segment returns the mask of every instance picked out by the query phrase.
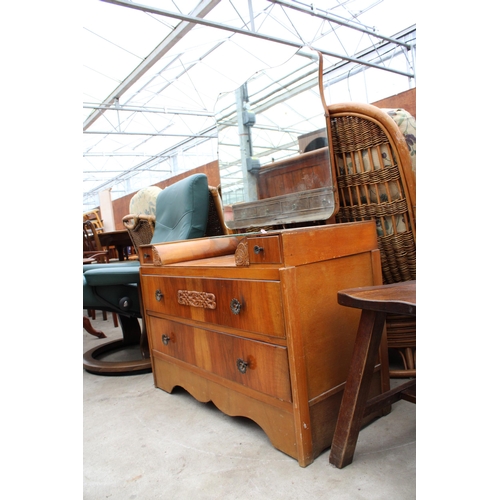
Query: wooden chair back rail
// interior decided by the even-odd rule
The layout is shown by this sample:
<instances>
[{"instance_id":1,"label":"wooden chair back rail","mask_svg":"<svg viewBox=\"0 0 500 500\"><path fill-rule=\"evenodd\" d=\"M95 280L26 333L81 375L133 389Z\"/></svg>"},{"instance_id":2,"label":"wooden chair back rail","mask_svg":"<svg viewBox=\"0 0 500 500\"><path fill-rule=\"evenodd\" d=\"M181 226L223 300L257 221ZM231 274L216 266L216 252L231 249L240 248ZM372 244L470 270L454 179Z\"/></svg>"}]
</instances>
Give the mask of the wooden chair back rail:
<instances>
[{"instance_id":1,"label":"wooden chair back rail","mask_svg":"<svg viewBox=\"0 0 500 500\"><path fill-rule=\"evenodd\" d=\"M102 232L104 229L103 223L101 219L100 220L99 211L97 210L92 210L83 214L83 220L84 222L88 220L93 224L93 226L97 232Z\"/></svg>"},{"instance_id":2,"label":"wooden chair back rail","mask_svg":"<svg viewBox=\"0 0 500 500\"><path fill-rule=\"evenodd\" d=\"M85 220L83 223L83 257L90 258L100 263L109 262L109 255L107 250L103 248L100 242L98 234L96 229L93 223L89 220Z\"/></svg>"}]
</instances>

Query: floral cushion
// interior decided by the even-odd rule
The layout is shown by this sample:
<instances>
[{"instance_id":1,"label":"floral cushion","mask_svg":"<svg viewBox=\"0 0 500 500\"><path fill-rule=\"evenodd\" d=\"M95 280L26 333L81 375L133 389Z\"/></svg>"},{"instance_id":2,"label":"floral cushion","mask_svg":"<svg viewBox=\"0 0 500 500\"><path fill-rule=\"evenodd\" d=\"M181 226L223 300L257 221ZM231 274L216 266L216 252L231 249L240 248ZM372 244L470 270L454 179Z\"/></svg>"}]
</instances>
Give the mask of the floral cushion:
<instances>
[{"instance_id":1,"label":"floral cushion","mask_svg":"<svg viewBox=\"0 0 500 500\"><path fill-rule=\"evenodd\" d=\"M410 154L412 165L412 171L416 173L416 119L404 109L399 108L397 109L383 109L395 122L405 138Z\"/></svg>"},{"instance_id":2,"label":"floral cushion","mask_svg":"<svg viewBox=\"0 0 500 500\"><path fill-rule=\"evenodd\" d=\"M130 214L143 215L156 215L156 199L158 194L163 190L157 186L150 186L140 190L134 195L130 201L129 208Z\"/></svg>"}]
</instances>

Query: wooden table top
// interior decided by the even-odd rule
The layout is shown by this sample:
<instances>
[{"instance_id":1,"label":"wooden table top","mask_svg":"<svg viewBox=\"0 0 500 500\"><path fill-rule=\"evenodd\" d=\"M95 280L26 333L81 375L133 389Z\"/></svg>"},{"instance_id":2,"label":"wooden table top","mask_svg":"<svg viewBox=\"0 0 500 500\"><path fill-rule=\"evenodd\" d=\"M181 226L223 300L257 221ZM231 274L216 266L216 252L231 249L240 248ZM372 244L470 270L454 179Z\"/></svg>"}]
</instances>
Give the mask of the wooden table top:
<instances>
[{"instance_id":1,"label":"wooden table top","mask_svg":"<svg viewBox=\"0 0 500 500\"><path fill-rule=\"evenodd\" d=\"M119 245L132 246L132 242L128 230L125 229L123 230L110 231L99 233L99 238L101 245L106 246Z\"/></svg>"},{"instance_id":2,"label":"wooden table top","mask_svg":"<svg viewBox=\"0 0 500 500\"><path fill-rule=\"evenodd\" d=\"M346 306L363 309L397 314L416 315L416 280L387 285L364 287L342 290L338 292L338 303Z\"/></svg>"}]
</instances>

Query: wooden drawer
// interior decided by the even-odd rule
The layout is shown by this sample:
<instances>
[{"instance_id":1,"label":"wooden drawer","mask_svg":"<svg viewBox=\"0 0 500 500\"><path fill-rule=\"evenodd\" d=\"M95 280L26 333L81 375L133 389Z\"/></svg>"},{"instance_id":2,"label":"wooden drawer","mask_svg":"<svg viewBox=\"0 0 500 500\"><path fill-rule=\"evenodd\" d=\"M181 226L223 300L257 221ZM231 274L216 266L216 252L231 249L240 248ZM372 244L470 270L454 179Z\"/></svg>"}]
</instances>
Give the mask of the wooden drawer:
<instances>
[{"instance_id":1,"label":"wooden drawer","mask_svg":"<svg viewBox=\"0 0 500 500\"><path fill-rule=\"evenodd\" d=\"M243 280L200 278L168 277L152 275L142 275L142 281L144 306L147 311L153 311L177 317L235 328L239 330L259 333L276 337L284 337L285 333L282 302L279 282L258 280Z\"/></svg>"},{"instance_id":2,"label":"wooden drawer","mask_svg":"<svg viewBox=\"0 0 500 500\"><path fill-rule=\"evenodd\" d=\"M256 237L247 237L249 263L254 264L277 264L282 263L282 256L280 247L279 236Z\"/></svg>"},{"instance_id":3,"label":"wooden drawer","mask_svg":"<svg viewBox=\"0 0 500 500\"><path fill-rule=\"evenodd\" d=\"M287 349L283 347L194 327L177 322L149 316L153 354L157 351L247 387L291 403L290 376L289 378Z\"/></svg>"}]
</instances>

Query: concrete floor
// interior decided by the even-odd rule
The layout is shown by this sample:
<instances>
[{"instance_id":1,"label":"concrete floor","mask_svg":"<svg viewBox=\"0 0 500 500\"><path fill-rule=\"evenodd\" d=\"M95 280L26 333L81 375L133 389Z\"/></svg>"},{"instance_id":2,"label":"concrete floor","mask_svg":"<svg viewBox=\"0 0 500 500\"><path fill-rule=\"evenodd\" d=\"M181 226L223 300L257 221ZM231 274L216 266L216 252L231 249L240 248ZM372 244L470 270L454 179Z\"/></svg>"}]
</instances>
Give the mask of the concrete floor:
<instances>
[{"instance_id":1,"label":"concrete floor","mask_svg":"<svg viewBox=\"0 0 500 500\"><path fill-rule=\"evenodd\" d=\"M296 461L273 447L262 430L251 420L226 416L212 404L200 403L179 387L171 394L155 388L152 373L127 376L99 376L83 371L83 499L88 500L114 499L225 500L256 499L269 500L320 499L381 500L392 499L403 500L416 498L416 406L403 401L394 404L391 414L376 421L361 431L353 463L340 471L328 463L329 450L325 450L308 468L301 468ZM93 326L106 332L108 339L100 340L83 331L83 351L108 340L120 337L120 328L114 328L109 314L106 322L99 312Z\"/></svg>"}]
</instances>

